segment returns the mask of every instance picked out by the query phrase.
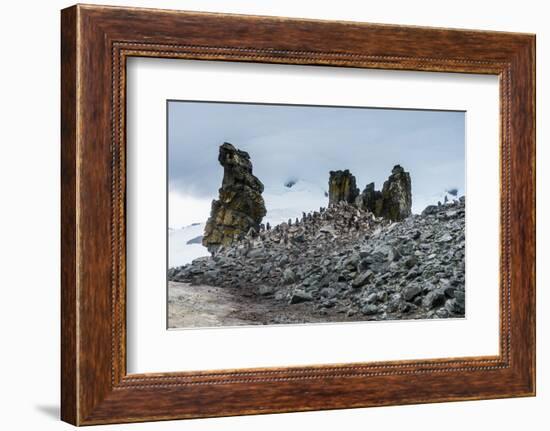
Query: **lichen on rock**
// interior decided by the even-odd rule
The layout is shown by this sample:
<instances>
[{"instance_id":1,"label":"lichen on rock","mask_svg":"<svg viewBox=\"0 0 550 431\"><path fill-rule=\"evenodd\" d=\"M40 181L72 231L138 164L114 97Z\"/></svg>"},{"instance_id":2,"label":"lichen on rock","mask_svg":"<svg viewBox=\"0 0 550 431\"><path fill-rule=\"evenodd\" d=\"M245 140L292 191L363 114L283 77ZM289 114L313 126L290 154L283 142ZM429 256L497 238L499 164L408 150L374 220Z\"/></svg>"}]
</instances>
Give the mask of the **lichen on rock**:
<instances>
[{"instance_id":1,"label":"lichen on rock","mask_svg":"<svg viewBox=\"0 0 550 431\"><path fill-rule=\"evenodd\" d=\"M347 170L330 171L329 184L329 206L333 205L339 202L343 201L347 203L354 203L356 198L359 194L359 190L356 185L356 180L354 176Z\"/></svg>"},{"instance_id":2,"label":"lichen on rock","mask_svg":"<svg viewBox=\"0 0 550 431\"><path fill-rule=\"evenodd\" d=\"M212 201L211 213L206 225L202 243L211 253L215 253L220 246L227 246L241 239L252 229L258 233L261 222L266 213L265 203L262 195L264 188L262 183L253 173L253 169L249 154L236 148L230 143L225 142L220 146L218 160L225 170L221 188L219 190L219 198Z\"/></svg>"},{"instance_id":3,"label":"lichen on rock","mask_svg":"<svg viewBox=\"0 0 550 431\"><path fill-rule=\"evenodd\" d=\"M382 192L375 190L375 182L367 184L367 185L361 194L357 196L355 204L358 208L369 211L378 216L380 216L382 209Z\"/></svg>"},{"instance_id":4,"label":"lichen on rock","mask_svg":"<svg viewBox=\"0 0 550 431\"><path fill-rule=\"evenodd\" d=\"M404 170L400 165L395 165L390 176L383 186L382 191L376 191L374 183L369 183L361 193L355 200L355 204L358 208L370 211L378 217L382 217L394 221L401 221L411 215L412 202L411 181L409 173Z\"/></svg>"},{"instance_id":5,"label":"lichen on rock","mask_svg":"<svg viewBox=\"0 0 550 431\"><path fill-rule=\"evenodd\" d=\"M411 193L411 181L409 173L404 170L400 165L395 165L390 176L383 186L382 192L382 210L380 215L385 218L395 221L399 221L403 220L411 215L412 198Z\"/></svg>"}]
</instances>

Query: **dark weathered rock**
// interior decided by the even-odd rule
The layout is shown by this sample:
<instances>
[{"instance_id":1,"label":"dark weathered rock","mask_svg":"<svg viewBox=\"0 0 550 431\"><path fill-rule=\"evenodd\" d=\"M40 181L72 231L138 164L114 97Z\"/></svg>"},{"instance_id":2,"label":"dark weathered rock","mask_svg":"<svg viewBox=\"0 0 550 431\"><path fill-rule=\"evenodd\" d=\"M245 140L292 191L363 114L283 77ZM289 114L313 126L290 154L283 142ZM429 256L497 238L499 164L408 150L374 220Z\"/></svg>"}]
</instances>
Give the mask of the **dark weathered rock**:
<instances>
[{"instance_id":1,"label":"dark weathered rock","mask_svg":"<svg viewBox=\"0 0 550 431\"><path fill-rule=\"evenodd\" d=\"M263 296L267 296L272 295L275 291L275 290L274 286L266 285L261 285L258 290L259 294Z\"/></svg>"},{"instance_id":2,"label":"dark weathered rock","mask_svg":"<svg viewBox=\"0 0 550 431\"><path fill-rule=\"evenodd\" d=\"M373 275L373 271L369 270L367 270L363 272L356 276L352 283L352 287L357 288L359 288L363 286L369 282L369 280Z\"/></svg>"},{"instance_id":3,"label":"dark weathered rock","mask_svg":"<svg viewBox=\"0 0 550 431\"><path fill-rule=\"evenodd\" d=\"M435 290L430 292L425 296L423 300L423 304L426 308L430 309L442 306L445 304L446 300L445 293L441 290Z\"/></svg>"},{"instance_id":4,"label":"dark weathered rock","mask_svg":"<svg viewBox=\"0 0 550 431\"><path fill-rule=\"evenodd\" d=\"M420 294L422 290L419 286L415 285L411 286L408 286L403 293L403 298L407 301L412 301L416 296Z\"/></svg>"},{"instance_id":5,"label":"dark weathered rock","mask_svg":"<svg viewBox=\"0 0 550 431\"><path fill-rule=\"evenodd\" d=\"M290 268L286 268L283 272L283 283L285 284L289 284L293 282L295 278L295 275L292 269Z\"/></svg>"},{"instance_id":6,"label":"dark weathered rock","mask_svg":"<svg viewBox=\"0 0 550 431\"><path fill-rule=\"evenodd\" d=\"M417 263L418 262L418 258L414 255L412 255L408 257L404 262L406 268L409 269L413 268Z\"/></svg>"},{"instance_id":7,"label":"dark weathered rock","mask_svg":"<svg viewBox=\"0 0 550 431\"><path fill-rule=\"evenodd\" d=\"M259 233L261 222L266 213L265 203L262 197L264 186L252 173L252 164L248 153L237 149L228 142L220 146L218 159L224 170L222 186L219 190L219 199L212 202L211 213L206 225L202 243L211 252L217 251L220 246L228 246L241 239L252 229Z\"/></svg>"},{"instance_id":8,"label":"dark weathered rock","mask_svg":"<svg viewBox=\"0 0 550 431\"><path fill-rule=\"evenodd\" d=\"M374 315L378 313L379 311L379 309L376 305L372 304L366 304L361 310L364 315Z\"/></svg>"},{"instance_id":9,"label":"dark weathered rock","mask_svg":"<svg viewBox=\"0 0 550 431\"><path fill-rule=\"evenodd\" d=\"M434 205L429 205L423 210L421 215L424 216L436 214L438 211L438 206Z\"/></svg>"},{"instance_id":10,"label":"dark weathered rock","mask_svg":"<svg viewBox=\"0 0 550 431\"><path fill-rule=\"evenodd\" d=\"M311 301L313 298L311 294L301 289L296 289L292 294L292 295L289 302L291 304L295 304L308 301Z\"/></svg>"},{"instance_id":11,"label":"dark weathered rock","mask_svg":"<svg viewBox=\"0 0 550 431\"><path fill-rule=\"evenodd\" d=\"M398 221L403 220L411 215L412 200L411 183L410 175L399 165L395 165L390 176L383 186L382 192L382 205L381 216L394 221Z\"/></svg>"},{"instance_id":12,"label":"dark weathered rock","mask_svg":"<svg viewBox=\"0 0 550 431\"><path fill-rule=\"evenodd\" d=\"M370 294L365 298L365 302L368 304L373 304L379 301L379 297L377 292L374 292Z\"/></svg>"},{"instance_id":13,"label":"dark weathered rock","mask_svg":"<svg viewBox=\"0 0 550 431\"><path fill-rule=\"evenodd\" d=\"M438 240L440 242L447 242L452 241L453 237L448 233L444 233Z\"/></svg>"},{"instance_id":14,"label":"dark weathered rock","mask_svg":"<svg viewBox=\"0 0 550 431\"><path fill-rule=\"evenodd\" d=\"M361 194L357 197L355 202L358 207L362 209L371 211L374 214L379 216L382 211L382 192L375 190L375 183L372 182L367 185Z\"/></svg>"},{"instance_id":15,"label":"dark weathered rock","mask_svg":"<svg viewBox=\"0 0 550 431\"><path fill-rule=\"evenodd\" d=\"M465 293L463 289L454 291L455 297L450 299L445 303L445 307L449 312L451 314L455 316L463 316L465 312Z\"/></svg>"},{"instance_id":16,"label":"dark weathered rock","mask_svg":"<svg viewBox=\"0 0 550 431\"><path fill-rule=\"evenodd\" d=\"M371 212L378 217L382 217L394 221L399 221L403 220L411 215L412 201L411 182L409 173L404 170L400 165L395 165L387 181L385 181L383 186L382 191L376 191L374 183L369 183L356 199L355 203L357 207Z\"/></svg>"},{"instance_id":17,"label":"dark weathered rock","mask_svg":"<svg viewBox=\"0 0 550 431\"><path fill-rule=\"evenodd\" d=\"M334 297L337 295L337 291L335 288L331 287L328 287L321 289L320 294L321 297L325 298L329 298L329 299Z\"/></svg>"},{"instance_id":18,"label":"dark weathered rock","mask_svg":"<svg viewBox=\"0 0 550 431\"><path fill-rule=\"evenodd\" d=\"M359 190L356 185L356 178L347 170L343 171L339 170L337 171L330 171L329 184L329 206L342 201L348 203L354 203L359 194Z\"/></svg>"}]
</instances>

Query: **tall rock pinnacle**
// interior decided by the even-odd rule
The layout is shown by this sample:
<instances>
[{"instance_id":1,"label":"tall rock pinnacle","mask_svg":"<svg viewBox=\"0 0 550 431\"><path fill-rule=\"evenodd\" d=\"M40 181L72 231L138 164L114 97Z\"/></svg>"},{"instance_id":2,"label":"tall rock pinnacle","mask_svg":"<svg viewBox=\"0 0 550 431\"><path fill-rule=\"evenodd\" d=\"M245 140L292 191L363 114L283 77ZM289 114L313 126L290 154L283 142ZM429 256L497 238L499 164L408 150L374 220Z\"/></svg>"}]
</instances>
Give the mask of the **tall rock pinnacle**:
<instances>
[{"instance_id":1,"label":"tall rock pinnacle","mask_svg":"<svg viewBox=\"0 0 550 431\"><path fill-rule=\"evenodd\" d=\"M404 219L411 215L412 198L411 187L411 181L409 173L404 170L400 165L395 165L387 181L385 181L382 190L382 203L381 216L394 221L399 221Z\"/></svg>"},{"instance_id":2,"label":"tall rock pinnacle","mask_svg":"<svg viewBox=\"0 0 550 431\"><path fill-rule=\"evenodd\" d=\"M330 171L329 184L329 206L333 205L341 201L344 201L348 203L354 203L356 198L359 194L359 190L356 185L356 180L354 176L347 170Z\"/></svg>"},{"instance_id":3,"label":"tall rock pinnacle","mask_svg":"<svg viewBox=\"0 0 550 431\"><path fill-rule=\"evenodd\" d=\"M371 183L367 185L361 194L356 197L355 204L358 208L370 211L378 217L382 217L394 221L401 221L411 215L412 199L410 175L399 165L395 165L390 176L384 183L382 191L375 190L375 184Z\"/></svg>"},{"instance_id":4,"label":"tall rock pinnacle","mask_svg":"<svg viewBox=\"0 0 550 431\"><path fill-rule=\"evenodd\" d=\"M202 243L213 254L221 245L229 245L245 236L252 229L259 231L260 224L266 213L265 203L262 194L264 187L260 180L252 172L252 164L248 153L235 148L232 144L226 142L220 146L218 160L225 170L221 188L219 190L219 199L212 202L211 213L206 225Z\"/></svg>"}]
</instances>

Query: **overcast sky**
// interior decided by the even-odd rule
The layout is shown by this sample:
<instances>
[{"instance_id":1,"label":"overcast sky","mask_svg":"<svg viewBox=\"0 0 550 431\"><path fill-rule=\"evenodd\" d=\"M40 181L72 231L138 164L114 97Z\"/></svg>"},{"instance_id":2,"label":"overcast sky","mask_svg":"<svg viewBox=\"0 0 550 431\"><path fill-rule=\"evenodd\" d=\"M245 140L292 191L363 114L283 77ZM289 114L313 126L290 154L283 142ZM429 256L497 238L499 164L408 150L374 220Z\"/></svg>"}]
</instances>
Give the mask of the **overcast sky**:
<instances>
[{"instance_id":1,"label":"overcast sky","mask_svg":"<svg viewBox=\"0 0 550 431\"><path fill-rule=\"evenodd\" d=\"M328 189L329 170L348 169L356 176L358 186L361 190L369 183L375 181L377 190L381 188L396 163L401 165L411 174L413 211L419 213L428 204L437 202L447 189L456 188L463 194L465 182L465 112L298 106L170 101L168 105L168 135L169 227L179 227L195 222L204 222L209 214L211 200L217 197L224 171L217 159L219 146L225 141L231 142L235 147L250 152L254 173L266 186L266 192L280 189L285 181L293 178Z\"/></svg>"}]
</instances>

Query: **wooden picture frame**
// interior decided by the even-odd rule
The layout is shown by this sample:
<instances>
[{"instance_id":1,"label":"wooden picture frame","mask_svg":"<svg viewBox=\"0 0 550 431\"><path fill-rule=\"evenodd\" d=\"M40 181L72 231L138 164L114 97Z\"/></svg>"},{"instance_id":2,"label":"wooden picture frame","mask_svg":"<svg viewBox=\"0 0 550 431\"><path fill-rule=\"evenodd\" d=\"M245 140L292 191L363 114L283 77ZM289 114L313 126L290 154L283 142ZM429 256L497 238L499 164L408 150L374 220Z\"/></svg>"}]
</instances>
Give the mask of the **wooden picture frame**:
<instances>
[{"instance_id":1,"label":"wooden picture frame","mask_svg":"<svg viewBox=\"0 0 550 431\"><path fill-rule=\"evenodd\" d=\"M360 407L528 396L535 395L535 36L527 34L384 25L112 7L78 5L62 10L61 42L62 234L61 417L65 422L81 425ZM236 370L142 374L126 374L125 270L125 63L130 56L334 66L360 68L471 73L499 75L500 81L501 178L500 261L500 354L495 356Z\"/></svg>"}]
</instances>

